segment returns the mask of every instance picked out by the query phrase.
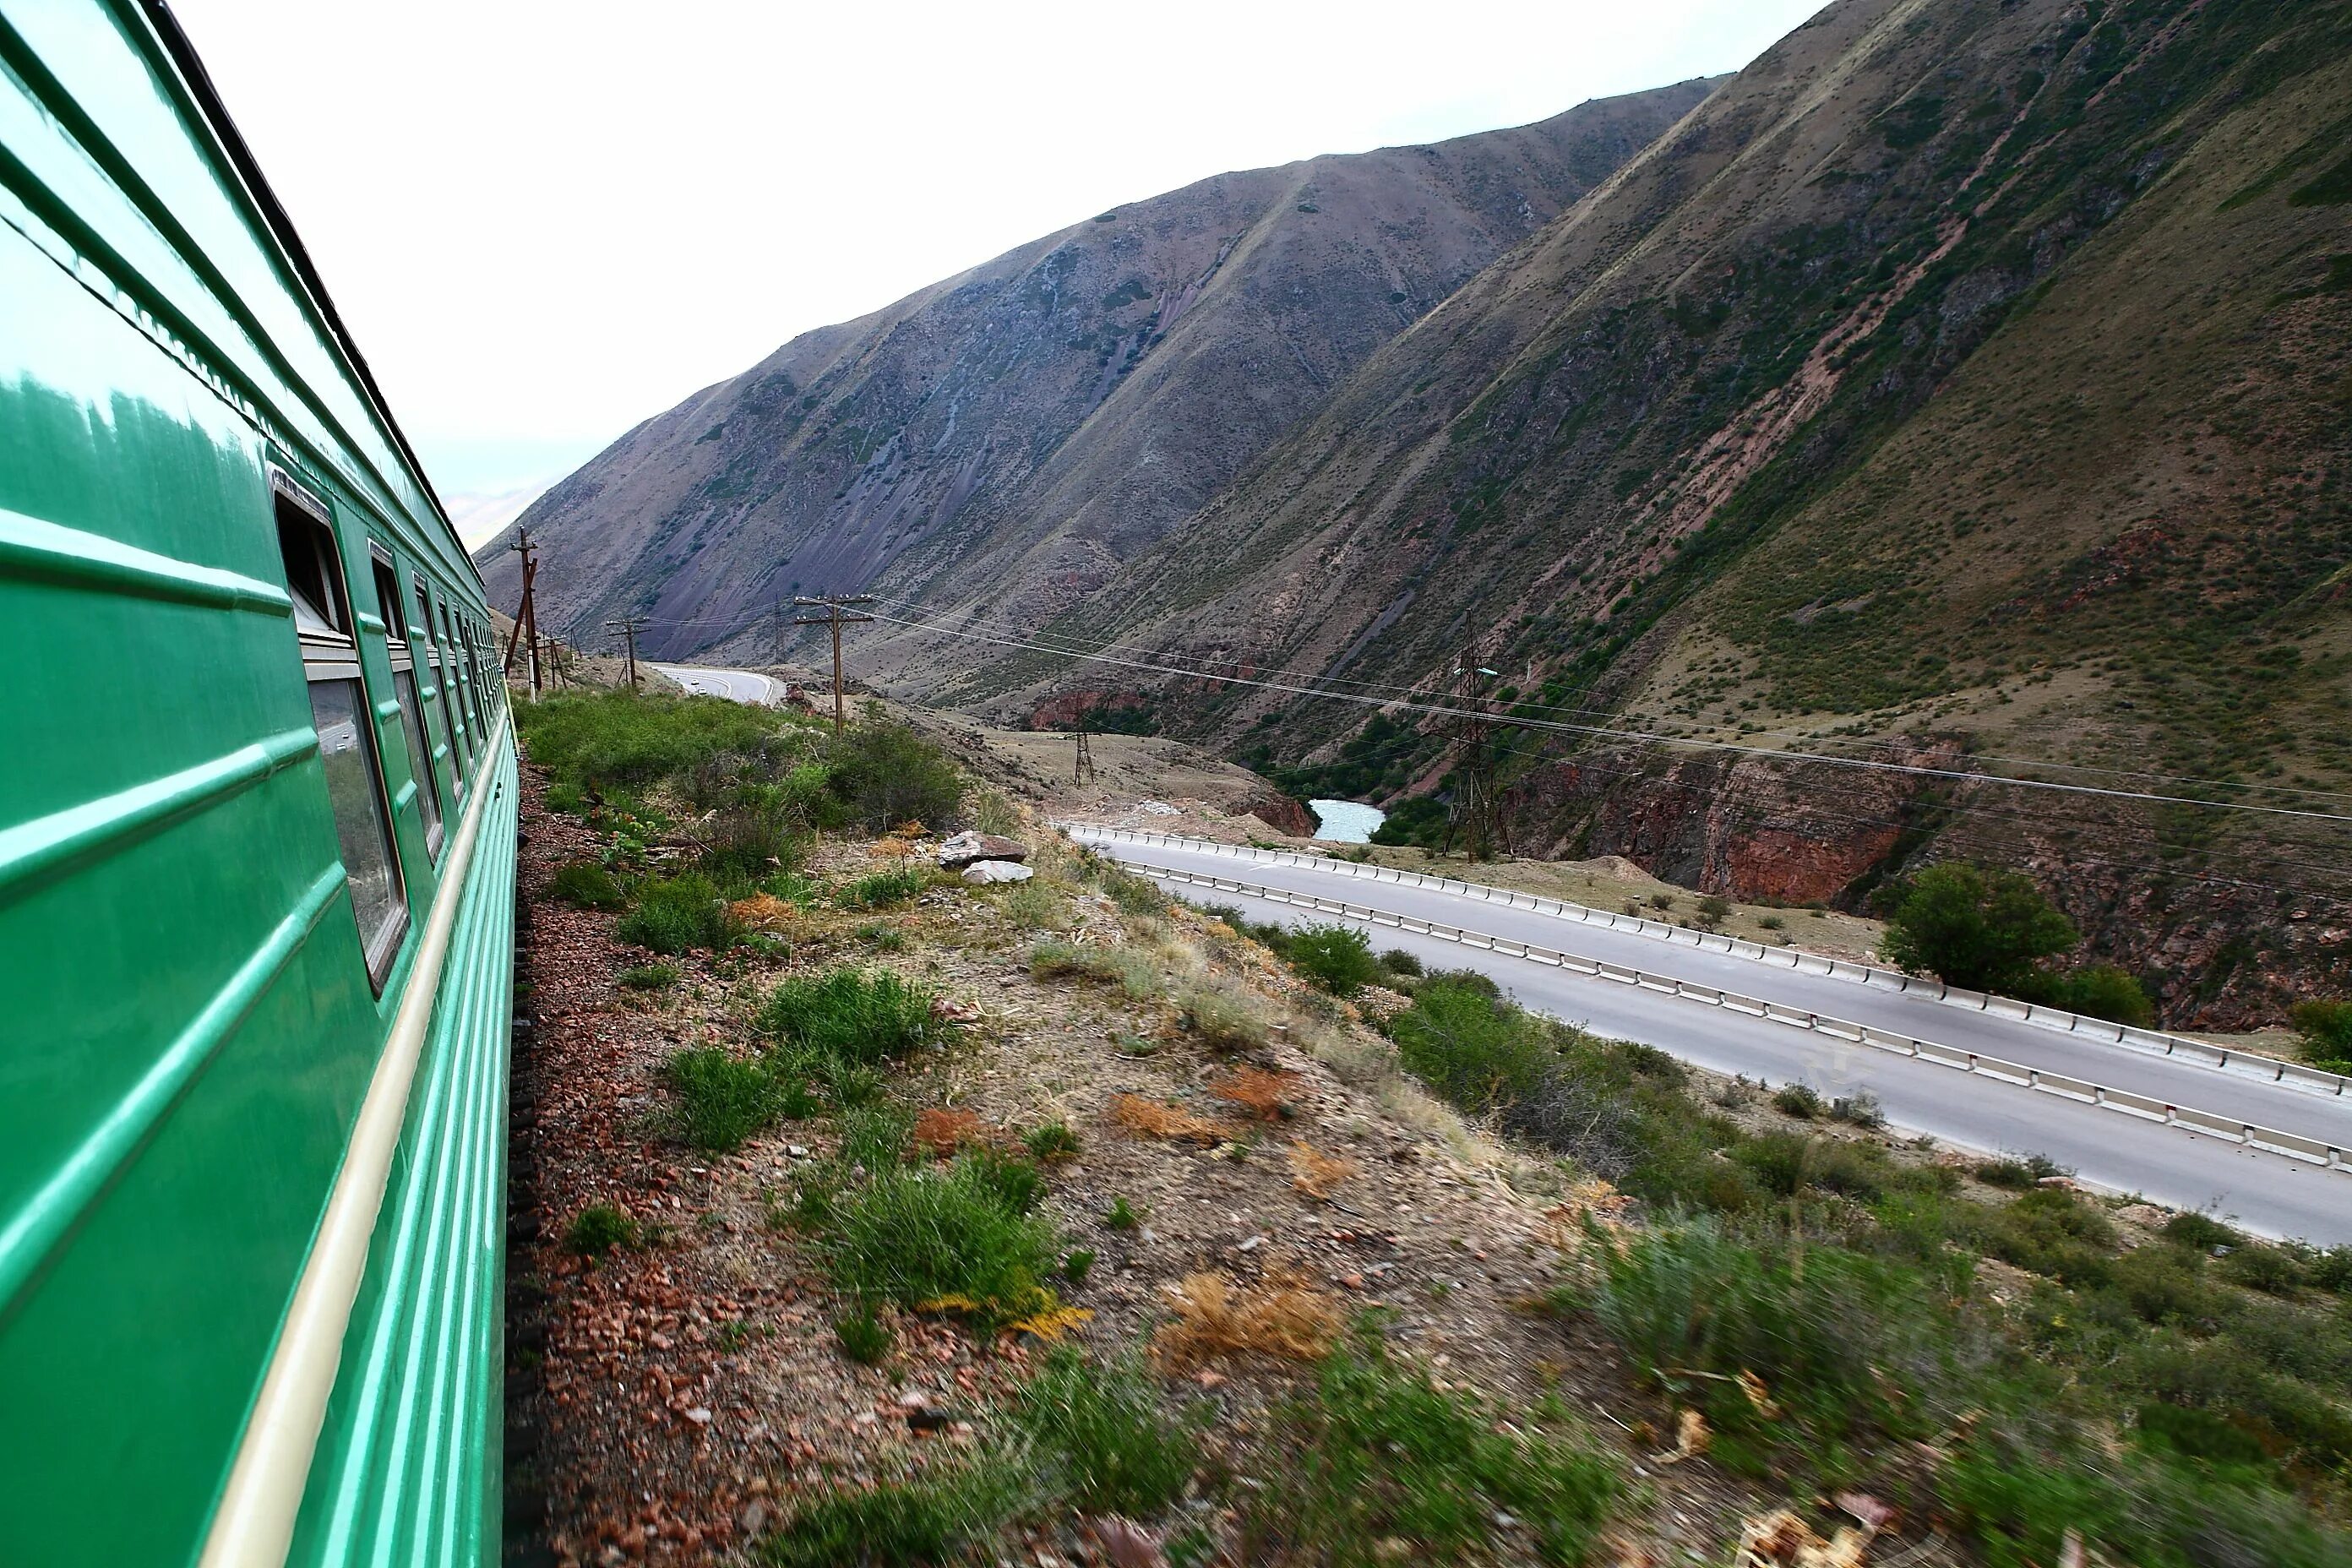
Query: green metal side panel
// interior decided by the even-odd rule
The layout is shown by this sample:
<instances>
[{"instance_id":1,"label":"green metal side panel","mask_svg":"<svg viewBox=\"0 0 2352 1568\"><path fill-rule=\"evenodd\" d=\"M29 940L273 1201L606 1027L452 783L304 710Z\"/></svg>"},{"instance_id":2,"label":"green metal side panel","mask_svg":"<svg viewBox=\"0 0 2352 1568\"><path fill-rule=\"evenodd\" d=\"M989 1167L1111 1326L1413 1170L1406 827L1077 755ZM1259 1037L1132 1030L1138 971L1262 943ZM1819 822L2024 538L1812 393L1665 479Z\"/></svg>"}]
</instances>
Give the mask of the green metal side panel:
<instances>
[{"instance_id":1,"label":"green metal side panel","mask_svg":"<svg viewBox=\"0 0 2352 1568\"><path fill-rule=\"evenodd\" d=\"M478 624L486 616L478 578L349 369L136 11L94 0L0 0L0 1493L10 1500L0 1564L171 1564L195 1557L420 945L440 873L427 851L380 628L359 638L411 926L380 996L371 991L337 845L272 520L268 466L286 466L330 504L354 610L373 612L372 542ZM450 833L478 797L487 813L300 1528L306 1562L371 1558L396 1521L399 1561L462 1561L459 1542L497 1548L500 1192L513 847L513 761L503 746L446 754Z\"/></svg>"},{"instance_id":2,"label":"green metal side panel","mask_svg":"<svg viewBox=\"0 0 2352 1568\"><path fill-rule=\"evenodd\" d=\"M518 775L509 745L502 742L485 786L490 791L425 1057L420 1065L400 1152L371 1247L368 1275L353 1319L289 1563L496 1563L500 1545L499 1496L503 1419L502 1334L506 1111Z\"/></svg>"}]
</instances>

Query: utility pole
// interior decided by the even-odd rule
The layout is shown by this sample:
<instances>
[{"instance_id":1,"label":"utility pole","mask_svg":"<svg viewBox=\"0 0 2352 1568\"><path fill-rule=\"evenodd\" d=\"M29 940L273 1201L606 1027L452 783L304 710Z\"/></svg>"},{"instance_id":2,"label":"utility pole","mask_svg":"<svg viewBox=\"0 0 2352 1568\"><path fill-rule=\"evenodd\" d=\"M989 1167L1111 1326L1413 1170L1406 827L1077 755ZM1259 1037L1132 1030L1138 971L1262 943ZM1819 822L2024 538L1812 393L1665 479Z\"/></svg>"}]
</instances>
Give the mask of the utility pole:
<instances>
[{"instance_id":1,"label":"utility pole","mask_svg":"<svg viewBox=\"0 0 2352 1568\"><path fill-rule=\"evenodd\" d=\"M1494 776L1496 760L1491 721L1483 713L1482 679L1497 672L1483 668L1475 644L1465 649L1458 670L1458 694L1465 711L1453 724L1457 760L1453 773L1454 796L1449 812L1443 852L1451 853L1457 833L1463 836L1469 858L1483 861L1492 853L1496 834Z\"/></svg>"},{"instance_id":2,"label":"utility pole","mask_svg":"<svg viewBox=\"0 0 2352 1568\"><path fill-rule=\"evenodd\" d=\"M873 616L856 613L845 613L845 607L873 603L873 595L828 595L815 597L796 595L793 603L797 606L824 609L824 615L795 617L793 626L826 626L830 631L833 664L834 728L836 735L844 726L844 683L840 630L844 625L872 622Z\"/></svg>"},{"instance_id":3,"label":"utility pole","mask_svg":"<svg viewBox=\"0 0 2352 1568\"><path fill-rule=\"evenodd\" d=\"M626 647L626 678L633 691L639 689L639 680L635 647L635 637L645 628L644 617L635 616L625 616L607 623L608 629L619 631L625 637Z\"/></svg>"},{"instance_id":4,"label":"utility pole","mask_svg":"<svg viewBox=\"0 0 2352 1568\"><path fill-rule=\"evenodd\" d=\"M1096 766L1091 753L1089 734L1082 721L1076 734L1076 748L1074 766L1074 784L1079 784L1093 782L1096 776Z\"/></svg>"},{"instance_id":5,"label":"utility pole","mask_svg":"<svg viewBox=\"0 0 2352 1568\"><path fill-rule=\"evenodd\" d=\"M520 600L513 634L509 637L501 670L511 667L518 640L528 639L523 645L527 647L532 695L535 700L541 689L541 667L536 624L534 589L537 566L536 546L526 530L518 529L517 540L509 547L522 556L522 582Z\"/></svg>"}]
</instances>

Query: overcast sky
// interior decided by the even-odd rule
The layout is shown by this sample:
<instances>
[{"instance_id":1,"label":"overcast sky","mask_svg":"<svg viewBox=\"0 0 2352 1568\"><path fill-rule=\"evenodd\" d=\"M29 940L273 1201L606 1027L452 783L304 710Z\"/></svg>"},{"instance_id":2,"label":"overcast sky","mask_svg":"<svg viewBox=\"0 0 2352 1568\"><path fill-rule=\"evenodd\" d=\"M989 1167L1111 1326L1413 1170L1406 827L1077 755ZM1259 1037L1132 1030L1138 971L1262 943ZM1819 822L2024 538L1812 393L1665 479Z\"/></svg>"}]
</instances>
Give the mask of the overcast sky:
<instances>
[{"instance_id":1,"label":"overcast sky","mask_svg":"<svg viewBox=\"0 0 2352 1568\"><path fill-rule=\"evenodd\" d=\"M446 494L488 493L551 481L640 419L746 367L802 330L853 317L1093 213L1227 170L1450 136L1544 118L1581 100L1738 68L1816 9L1821 0L1446 0L1438 4L1113 3L929 5L405 0L396 6L315 0L173 0L226 102L296 223L400 419Z\"/></svg>"}]
</instances>

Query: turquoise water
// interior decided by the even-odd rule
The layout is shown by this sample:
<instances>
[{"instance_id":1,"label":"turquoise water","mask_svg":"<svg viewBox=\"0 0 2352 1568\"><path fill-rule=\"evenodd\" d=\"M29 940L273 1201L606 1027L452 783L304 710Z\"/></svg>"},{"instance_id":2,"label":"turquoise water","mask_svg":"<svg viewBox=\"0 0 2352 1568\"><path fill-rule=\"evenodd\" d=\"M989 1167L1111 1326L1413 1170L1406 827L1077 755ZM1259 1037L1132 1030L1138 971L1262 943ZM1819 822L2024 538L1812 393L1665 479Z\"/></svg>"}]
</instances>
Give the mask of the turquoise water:
<instances>
[{"instance_id":1,"label":"turquoise water","mask_svg":"<svg viewBox=\"0 0 2352 1568\"><path fill-rule=\"evenodd\" d=\"M1318 798L1308 803L1318 822L1316 838L1326 841L1350 844L1368 843L1370 836L1385 820L1385 814L1378 808L1362 803Z\"/></svg>"}]
</instances>

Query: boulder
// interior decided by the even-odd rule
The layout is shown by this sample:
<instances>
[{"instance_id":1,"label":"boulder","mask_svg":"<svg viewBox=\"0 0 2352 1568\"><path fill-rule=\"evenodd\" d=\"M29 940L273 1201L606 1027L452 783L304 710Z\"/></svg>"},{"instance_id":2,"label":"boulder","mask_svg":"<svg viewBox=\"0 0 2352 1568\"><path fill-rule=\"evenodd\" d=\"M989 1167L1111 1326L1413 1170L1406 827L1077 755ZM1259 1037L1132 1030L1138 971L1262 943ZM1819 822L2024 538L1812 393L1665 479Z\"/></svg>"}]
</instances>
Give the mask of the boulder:
<instances>
[{"instance_id":1,"label":"boulder","mask_svg":"<svg viewBox=\"0 0 2352 1568\"><path fill-rule=\"evenodd\" d=\"M1034 873L1029 868L1011 861L999 859L983 859L966 865L962 872L962 879L972 885L982 885L1024 881L1032 878Z\"/></svg>"},{"instance_id":2,"label":"boulder","mask_svg":"<svg viewBox=\"0 0 2352 1568\"><path fill-rule=\"evenodd\" d=\"M938 860L944 868L954 869L980 861L1025 862L1029 849L1018 841L994 835L966 831L949 838L939 847Z\"/></svg>"}]
</instances>

